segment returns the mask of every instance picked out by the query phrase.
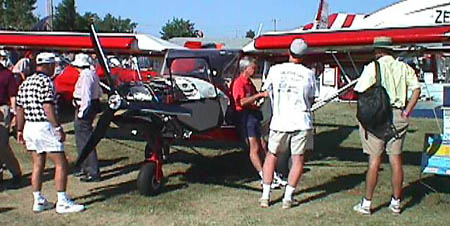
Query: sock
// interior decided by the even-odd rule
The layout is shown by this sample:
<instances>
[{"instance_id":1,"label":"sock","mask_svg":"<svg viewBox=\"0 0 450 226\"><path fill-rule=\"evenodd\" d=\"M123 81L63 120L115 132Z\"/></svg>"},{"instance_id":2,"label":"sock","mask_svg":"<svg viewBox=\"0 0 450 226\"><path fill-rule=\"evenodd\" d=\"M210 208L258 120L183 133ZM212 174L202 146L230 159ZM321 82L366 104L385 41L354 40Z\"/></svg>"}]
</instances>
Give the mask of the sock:
<instances>
[{"instance_id":1,"label":"sock","mask_svg":"<svg viewBox=\"0 0 450 226\"><path fill-rule=\"evenodd\" d=\"M368 200L364 197L362 201L362 207L369 208L370 208L371 204L371 200Z\"/></svg>"},{"instance_id":2,"label":"sock","mask_svg":"<svg viewBox=\"0 0 450 226\"><path fill-rule=\"evenodd\" d=\"M261 199L270 199L270 197L271 185L263 184L263 191Z\"/></svg>"},{"instance_id":3,"label":"sock","mask_svg":"<svg viewBox=\"0 0 450 226\"><path fill-rule=\"evenodd\" d=\"M283 200L292 200L292 196L295 191L296 188L290 185L287 185L285 189L285 192Z\"/></svg>"},{"instance_id":4,"label":"sock","mask_svg":"<svg viewBox=\"0 0 450 226\"><path fill-rule=\"evenodd\" d=\"M263 171L259 171L258 173L261 178L262 180L263 178Z\"/></svg>"},{"instance_id":5,"label":"sock","mask_svg":"<svg viewBox=\"0 0 450 226\"><path fill-rule=\"evenodd\" d=\"M33 194L34 200L38 200L38 199L43 197L41 192L40 191L37 191L33 192Z\"/></svg>"},{"instance_id":6,"label":"sock","mask_svg":"<svg viewBox=\"0 0 450 226\"><path fill-rule=\"evenodd\" d=\"M393 196L391 199L391 205L400 205L400 199L395 199Z\"/></svg>"},{"instance_id":7,"label":"sock","mask_svg":"<svg viewBox=\"0 0 450 226\"><path fill-rule=\"evenodd\" d=\"M64 201L68 200L66 192L57 192L58 203L60 201Z\"/></svg>"}]
</instances>

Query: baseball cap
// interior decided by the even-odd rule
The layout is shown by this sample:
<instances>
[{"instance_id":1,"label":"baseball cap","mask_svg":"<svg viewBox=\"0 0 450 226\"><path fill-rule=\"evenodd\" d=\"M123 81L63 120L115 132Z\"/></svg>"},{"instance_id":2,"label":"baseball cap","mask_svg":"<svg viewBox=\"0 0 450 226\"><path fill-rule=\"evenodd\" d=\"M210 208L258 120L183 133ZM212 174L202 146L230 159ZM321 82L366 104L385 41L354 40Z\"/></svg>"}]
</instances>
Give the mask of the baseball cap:
<instances>
[{"instance_id":1,"label":"baseball cap","mask_svg":"<svg viewBox=\"0 0 450 226\"><path fill-rule=\"evenodd\" d=\"M44 64L51 64L55 63L55 54L47 52L41 52L43 53L39 53L36 57L36 63L37 65Z\"/></svg>"},{"instance_id":2,"label":"baseball cap","mask_svg":"<svg viewBox=\"0 0 450 226\"><path fill-rule=\"evenodd\" d=\"M302 39L295 39L291 44L289 50L292 56L293 55L295 57L300 57L305 54L308 47L307 43Z\"/></svg>"},{"instance_id":3,"label":"baseball cap","mask_svg":"<svg viewBox=\"0 0 450 226\"><path fill-rule=\"evenodd\" d=\"M1 56L5 57L8 56L8 52L5 50L0 50L0 56Z\"/></svg>"}]
</instances>

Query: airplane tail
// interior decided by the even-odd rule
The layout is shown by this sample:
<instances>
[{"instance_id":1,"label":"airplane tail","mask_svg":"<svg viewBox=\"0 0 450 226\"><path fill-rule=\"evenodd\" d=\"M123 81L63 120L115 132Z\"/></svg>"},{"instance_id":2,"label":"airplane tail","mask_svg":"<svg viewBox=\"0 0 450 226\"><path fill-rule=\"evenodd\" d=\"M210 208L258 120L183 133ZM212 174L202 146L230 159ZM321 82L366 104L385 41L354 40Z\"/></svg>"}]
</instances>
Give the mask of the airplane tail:
<instances>
[{"instance_id":1,"label":"airplane tail","mask_svg":"<svg viewBox=\"0 0 450 226\"><path fill-rule=\"evenodd\" d=\"M318 10L315 18L314 23L313 29L326 29L328 26L328 4L326 0L320 0Z\"/></svg>"}]
</instances>

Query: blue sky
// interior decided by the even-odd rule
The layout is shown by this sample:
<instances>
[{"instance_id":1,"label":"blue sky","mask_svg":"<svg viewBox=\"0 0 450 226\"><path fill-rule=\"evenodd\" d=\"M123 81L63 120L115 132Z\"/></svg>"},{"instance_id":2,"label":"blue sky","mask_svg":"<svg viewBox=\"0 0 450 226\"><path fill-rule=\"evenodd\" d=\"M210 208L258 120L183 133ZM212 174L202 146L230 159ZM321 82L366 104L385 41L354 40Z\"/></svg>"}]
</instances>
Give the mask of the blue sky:
<instances>
[{"instance_id":1,"label":"blue sky","mask_svg":"<svg viewBox=\"0 0 450 226\"><path fill-rule=\"evenodd\" d=\"M263 31L274 30L273 20L277 19L277 30L289 30L311 22L314 18L318 7L318 0L203 0L87 0L76 0L77 11L82 14L88 11L96 13L103 17L107 13L124 18L129 18L133 21L138 23L137 32L150 34L160 37L159 32L166 22L175 17L187 19L196 24L195 28L203 31L205 36L217 38L227 38L244 37L246 32L251 29L257 31L260 23L263 23ZM328 0L330 12L363 13L369 13L398 1L396 0ZM42 17L45 13L45 0L38 0L36 13ZM55 7L62 0L53 0Z\"/></svg>"}]
</instances>

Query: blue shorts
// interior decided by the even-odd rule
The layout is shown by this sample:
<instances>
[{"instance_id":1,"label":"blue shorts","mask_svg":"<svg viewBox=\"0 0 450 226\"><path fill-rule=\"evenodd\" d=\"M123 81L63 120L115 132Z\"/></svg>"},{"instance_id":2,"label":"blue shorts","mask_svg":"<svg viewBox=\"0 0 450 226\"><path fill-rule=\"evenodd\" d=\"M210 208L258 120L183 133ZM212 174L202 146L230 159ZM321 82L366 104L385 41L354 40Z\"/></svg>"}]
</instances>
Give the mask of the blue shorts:
<instances>
[{"instance_id":1,"label":"blue shorts","mask_svg":"<svg viewBox=\"0 0 450 226\"><path fill-rule=\"evenodd\" d=\"M261 125L260 118L257 111L250 111L244 110L243 112L239 112L240 118L240 122L239 124L241 136L245 138L253 137L257 138L261 138Z\"/></svg>"}]
</instances>

